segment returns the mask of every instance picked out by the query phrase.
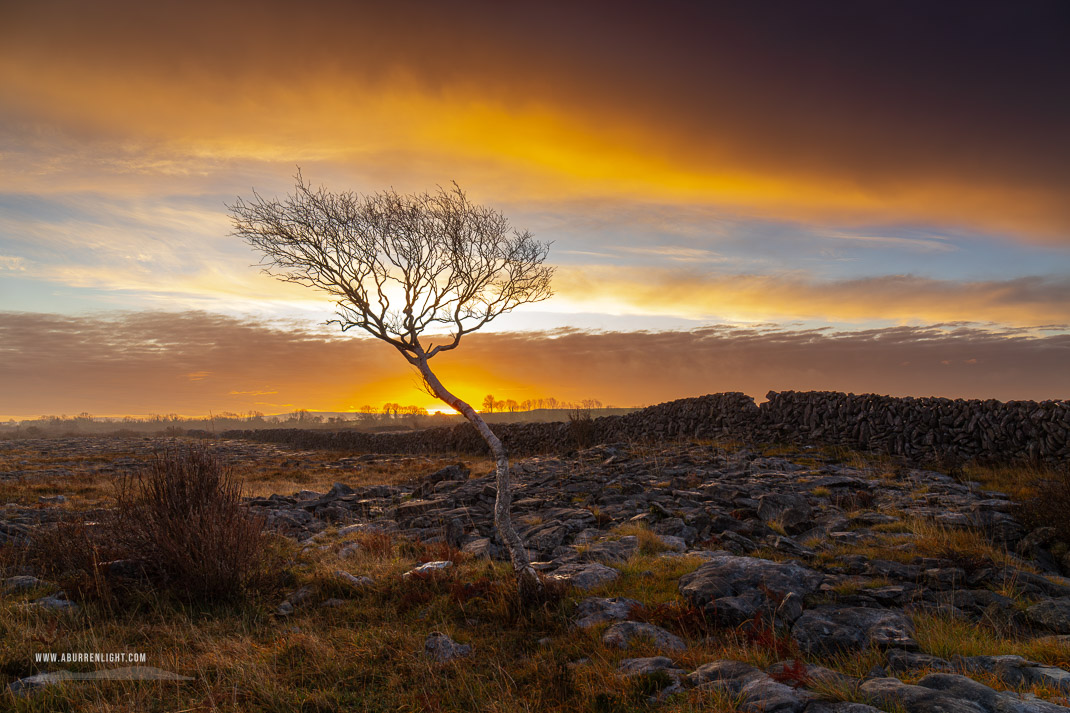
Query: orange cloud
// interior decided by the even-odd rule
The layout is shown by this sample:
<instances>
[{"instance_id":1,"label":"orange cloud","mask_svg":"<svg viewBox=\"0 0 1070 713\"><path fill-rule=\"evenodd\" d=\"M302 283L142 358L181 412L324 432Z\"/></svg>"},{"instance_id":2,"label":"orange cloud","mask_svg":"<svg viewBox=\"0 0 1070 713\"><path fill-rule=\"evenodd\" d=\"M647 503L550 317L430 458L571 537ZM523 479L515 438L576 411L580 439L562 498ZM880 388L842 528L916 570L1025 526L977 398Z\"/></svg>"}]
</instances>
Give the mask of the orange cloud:
<instances>
[{"instance_id":1,"label":"orange cloud","mask_svg":"<svg viewBox=\"0 0 1070 713\"><path fill-rule=\"evenodd\" d=\"M671 3L661 8L622 2L613 16L574 4L545 3L538 13L480 5L422 7L418 23L402 9L320 1L295 14L287 4L266 2L253 14L206 3L112 3L108 13L86 3L41 1L8 8L0 75L14 166L3 189L48 191L106 186L101 173L123 191L140 191L138 176L194 185L243 161L330 163L334 171L409 188L453 177L498 201L601 197L721 205L764 216L838 223L924 221L981 228L1065 244L1070 234L1069 181L1064 140L1066 109L1042 83L1058 64L1040 55L1041 42L1003 56L970 45L963 48L977 76L990 76L1002 93L961 78L948 44L961 33L940 35L938 18L922 24L905 12L888 12L879 30L863 22L856 35L813 8L781 8L782 16ZM1050 30L1041 17L991 18L1002 27L1024 22L1040 35ZM963 29L984 30L984 12L956 20ZM909 46L882 33L914 29Z\"/></svg>"},{"instance_id":2,"label":"orange cloud","mask_svg":"<svg viewBox=\"0 0 1070 713\"><path fill-rule=\"evenodd\" d=\"M1034 277L1000 281L955 282L901 275L845 280L817 281L796 275L713 275L686 270L649 268L584 266L560 268L555 276L555 289L559 299L578 311L599 309L611 313L662 314L704 319L717 318L746 322L800 319L817 319L834 322L887 320L905 322L989 322L1021 327L1070 323L1070 281Z\"/></svg>"},{"instance_id":3,"label":"orange cloud","mask_svg":"<svg viewBox=\"0 0 1070 713\"><path fill-rule=\"evenodd\" d=\"M770 389L826 389L911 395L1038 400L1070 397L1070 375L1065 368L1070 335L1038 337L1021 332L959 327L900 327L840 333L820 330L777 330L718 326L683 332L593 333L570 331L470 335L457 351L437 357L433 365L443 381L468 401L479 402L486 393L517 400L551 395L567 401L593 397L620 406L645 404L716 391L743 391L760 398ZM402 402L434 407L437 403L420 390L417 378L391 348L372 339L340 338L243 319L206 314L149 312L101 317L62 317L48 314L0 313L0 383L5 384L1 418L88 411L98 415L172 413L201 416L209 411L357 410L364 403ZM190 381L185 375L211 371L211 378ZM279 394L271 403L261 400L265 391Z\"/></svg>"}]
</instances>

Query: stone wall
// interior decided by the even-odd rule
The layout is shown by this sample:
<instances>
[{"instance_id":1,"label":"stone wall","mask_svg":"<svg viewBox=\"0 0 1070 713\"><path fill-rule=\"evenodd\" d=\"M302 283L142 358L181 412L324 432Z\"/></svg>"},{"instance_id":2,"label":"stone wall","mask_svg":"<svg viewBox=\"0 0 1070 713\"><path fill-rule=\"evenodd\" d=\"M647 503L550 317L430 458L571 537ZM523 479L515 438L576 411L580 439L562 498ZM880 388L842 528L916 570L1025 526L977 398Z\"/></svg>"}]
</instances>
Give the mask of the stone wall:
<instances>
[{"instance_id":1,"label":"stone wall","mask_svg":"<svg viewBox=\"0 0 1070 713\"><path fill-rule=\"evenodd\" d=\"M1070 458L1070 401L1012 401L947 399L934 397L916 398L845 394L837 392L770 392L760 410L762 415L761 435L764 439L842 445L869 451L904 456L912 460L978 460L995 461L1036 460L1066 463Z\"/></svg>"},{"instance_id":2,"label":"stone wall","mask_svg":"<svg viewBox=\"0 0 1070 713\"><path fill-rule=\"evenodd\" d=\"M612 416L571 423L494 424L492 429L515 456L561 452L595 443L657 441L681 438L730 438L754 442L786 442L843 446L906 457L915 461L975 459L993 461L1038 460L1061 463L1070 460L1070 402L952 400L940 398L905 398L825 392L787 392L769 392L766 403L757 406L751 397L741 393L722 393L668 402L622 416ZM329 432L293 429L224 432L223 437L283 443L300 448L318 448L365 452L423 454L448 452L487 453L487 447L469 423L455 426L400 433Z\"/></svg>"}]
</instances>

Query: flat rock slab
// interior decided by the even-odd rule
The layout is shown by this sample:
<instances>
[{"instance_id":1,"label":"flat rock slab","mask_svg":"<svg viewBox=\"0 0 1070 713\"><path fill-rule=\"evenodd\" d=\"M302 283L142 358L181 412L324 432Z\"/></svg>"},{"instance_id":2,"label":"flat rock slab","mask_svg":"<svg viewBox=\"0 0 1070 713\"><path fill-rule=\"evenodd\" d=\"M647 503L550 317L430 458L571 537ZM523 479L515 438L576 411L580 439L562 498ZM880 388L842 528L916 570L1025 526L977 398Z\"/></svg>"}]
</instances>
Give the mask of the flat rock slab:
<instances>
[{"instance_id":1,"label":"flat rock slab","mask_svg":"<svg viewBox=\"0 0 1070 713\"><path fill-rule=\"evenodd\" d=\"M691 603L704 609L707 615L730 624L742 623L759 612L775 613L785 601L794 601L791 621L801 613L800 604L803 597L816 591L824 579L824 575L794 562L779 562L744 556L722 555L713 557L695 571L680 578L678 591Z\"/></svg>"},{"instance_id":2,"label":"flat rock slab","mask_svg":"<svg viewBox=\"0 0 1070 713\"><path fill-rule=\"evenodd\" d=\"M1070 693L1070 673L1064 669L1035 662L1016 655L957 657L953 661L956 667L969 672L982 672L994 675L1004 684L1015 687L1020 686L1040 685L1051 686Z\"/></svg>"},{"instance_id":3,"label":"flat rock slab","mask_svg":"<svg viewBox=\"0 0 1070 713\"><path fill-rule=\"evenodd\" d=\"M906 684L896 678L875 678L863 682L859 688L860 692L871 697L882 707L900 706L909 713L992 713L978 703L962 699L951 693L923 686Z\"/></svg>"},{"instance_id":4,"label":"flat rock slab","mask_svg":"<svg viewBox=\"0 0 1070 713\"><path fill-rule=\"evenodd\" d=\"M605 645L623 649L628 647L636 638L649 638L658 649L670 651L684 651L687 647L686 643L679 637L666 630L651 624L640 622L625 621L614 624L603 633L602 640Z\"/></svg>"},{"instance_id":5,"label":"flat rock slab","mask_svg":"<svg viewBox=\"0 0 1070 713\"><path fill-rule=\"evenodd\" d=\"M47 583L35 577L28 575L17 575L5 579L3 585L0 589L3 593L9 593L27 590L47 584Z\"/></svg>"},{"instance_id":6,"label":"flat rock slab","mask_svg":"<svg viewBox=\"0 0 1070 713\"><path fill-rule=\"evenodd\" d=\"M697 687L706 687L726 692L741 699L740 709L749 713L800 713L813 698L810 694L777 682L768 674L746 663L735 661L715 661L704 665L692 672L688 678L691 684Z\"/></svg>"},{"instance_id":7,"label":"flat rock slab","mask_svg":"<svg viewBox=\"0 0 1070 713\"><path fill-rule=\"evenodd\" d=\"M626 676L647 675L663 670L675 679L686 673L681 669L676 668L671 659L664 656L622 659L618 666L618 673Z\"/></svg>"},{"instance_id":8,"label":"flat rock slab","mask_svg":"<svg viewBox=\"0 0 1070 713\"><path fill-rule=\"evenodd\" d=\"M967 677L955 674L938 673L928 675L918 681L918 686L942 692L959 700L977 705L986 713L1067 713L1070 709L1037 699L1028 700L1015 693L997 691Z\"/></svg>"},{"instance_id":9,"label":"flat rock slab","mask_svg":"<svg viewBox=\"0 0 1070 713\"><path fill-rule=\"evenodd\" d=\"M826 606L804 612L792 627L792 635L803 650L811 654L831 654L862 650L872 646L916 650L918 645L914 638L914 628L912 623L901 611L861 607L834 607Z\"/></svg>"},{"instance_id":10,"label":"flat rock slab","mask_svg":"<svg viewBox=\"0 0 1070 713\"><path fill-rule=\"evenodd\" d=\"M427 575L453 566L453 561L433 561L422 564L415 568L404 573L403 577L409 577L415 575Z\"/></svg>"},{"instance_id":11,"label":"flat rock slab","mask_svg":"<svg viewBox=\"0 0 1070 713\"><path fill-rule=\"evenodd\" d=\"M558 568L549 576L555 579L567 581L571 585L579 589L587 590L616 580L620 575L619 571L599 563L571 563Z\"/></svg>"},{"instance_id":12,"label":"flat rock slab","mask_svg":"<svg viewBox=\"0 0 1070 713\"><path fill-rule=\"evenodd\" d=\"M575 624L581 628L588 628L599 624L616 621L621 621L630 618L633 608L641 606L640 602L634 599L615 597L611 598L589 597L577 603Z\"/></svg>"},{"instance_id":13,"label":"flat rock slab","mask_svg":"<svg viewBox=\"0 0 1070 713\"><path fill-rule=\"evenodd\" d=\"M1061 597L1059 598L1042 601L1029 607L1026 612L1027 617L1035 624L1060 635L1070 634L1070 597Z\"/></svg>"}]
</instances>

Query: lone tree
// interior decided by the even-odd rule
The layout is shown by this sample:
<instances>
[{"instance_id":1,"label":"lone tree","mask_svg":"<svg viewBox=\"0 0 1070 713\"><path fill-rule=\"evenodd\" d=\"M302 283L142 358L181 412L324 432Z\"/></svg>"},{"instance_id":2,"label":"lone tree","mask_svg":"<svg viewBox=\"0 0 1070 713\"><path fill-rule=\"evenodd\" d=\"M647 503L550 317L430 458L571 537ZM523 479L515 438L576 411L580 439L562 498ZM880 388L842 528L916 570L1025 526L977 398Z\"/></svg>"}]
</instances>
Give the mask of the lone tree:
<instances>
[{"instance_id":1,"label":"lone tree","mask_svg":"<svg viewBox=\"0 0 1070 713\"><path fill-rule=\"evenodd\" d=\"M553 267L543 266L550 244L536 241L529 232L513 230L501 212L472 203L456 184L433 194L401 195L392 190L366 195L313 190L298 171L294 195L268 201L255 192L248 202L239 197L229 209L236 234L262 253L264 271L282 280L318 288L335 298L337 320L343 332L356 327L393 346L418 370L428 391L470 420L490 447L496 461L495 527L511 558L522 601L530 601L541 593L541 585L510 518L511 492L508 455L500 440L473 407L448 391L428 365L432 356L457 348L463 336L477 330L514 307L550 298ZM449 334L436 345L423 334L434 328Z\"/></svg>"}]
</instances>

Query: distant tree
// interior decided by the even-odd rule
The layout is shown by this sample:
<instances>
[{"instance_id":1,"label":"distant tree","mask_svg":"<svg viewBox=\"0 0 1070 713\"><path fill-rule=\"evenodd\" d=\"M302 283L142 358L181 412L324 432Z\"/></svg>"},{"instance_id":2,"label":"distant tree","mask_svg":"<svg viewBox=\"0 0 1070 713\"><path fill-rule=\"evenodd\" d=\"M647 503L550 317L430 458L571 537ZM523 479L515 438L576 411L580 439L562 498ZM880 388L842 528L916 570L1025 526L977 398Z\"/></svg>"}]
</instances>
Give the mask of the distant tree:
<instances>
[{"instance_id":1,"label":"distant tree","mask_svg":"<svg viewBox=\"0 0 1070 713\"><path fill-rule=\"evenodd\" d=\"M484 398L482 403L483 411L487 413L494 413L495 405L498 403L491 394L487 394Z\"/></svg>"},{"instance_id":2,"label":"distant tree","mask_svg":"<svg viewBox=\"0 0 1070 713\"><path fill-rule=\"evenodd\" d=\"M310 189L298 172L295 193L283 199L266 200L257 194L248 202L240 198L230 208L235 234L262 253L265 270L282 280L319 288L335 298L337 323L343 331L356 327L393 346L419 373L428 392L451 406L475 426L495 456L497 493L494 511L495 526L510 556L522 601L533 601L541 591L540 582L510 519L511 490L508 453L486 422L469 404L448 391L428 365L431 357L457 347L463 337L518 306L550 298L553 269L544 265L550 244L535 241L529 232L514 231L500 212L472 203L458 186L432 194L400 195L392 190L364 196ZM420 337L435 327L449 332L447 340L437 345Z\"/></svg>"},{"instance_id":3,"label":"distant tree","mask_svg":"<svg viewBox=\"0 0 1070 713\"><path fill-rule=\"evenodd\" d=\"M515 400L511 399L507 399L504 403L505 409L511 413L516 413L519 409L519 404Z\"/></svg>"}]
</instances>

